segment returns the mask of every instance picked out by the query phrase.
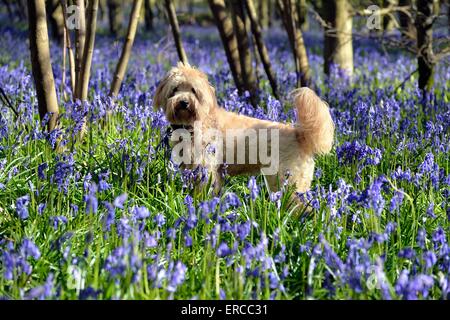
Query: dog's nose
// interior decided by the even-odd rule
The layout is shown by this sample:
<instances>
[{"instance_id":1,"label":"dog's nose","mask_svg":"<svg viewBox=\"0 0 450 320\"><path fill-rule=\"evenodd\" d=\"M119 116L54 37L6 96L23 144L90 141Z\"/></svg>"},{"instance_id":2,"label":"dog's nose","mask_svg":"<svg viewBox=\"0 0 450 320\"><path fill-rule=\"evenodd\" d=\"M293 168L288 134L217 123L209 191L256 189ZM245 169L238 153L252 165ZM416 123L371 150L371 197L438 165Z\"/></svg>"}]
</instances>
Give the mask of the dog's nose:
<instances>
[{"instance_id":1,"label":"dog's nose","mask_svg":"<svg viewBox=\"0 0 450 320\"><path fill-rule=\"evenodd\" d=\"M184 100L182 100L182 102L181 100L179 104L180 108L186 109L187 107L188 109L189 104L188 101Z\"/></svg>"}]
</instances>

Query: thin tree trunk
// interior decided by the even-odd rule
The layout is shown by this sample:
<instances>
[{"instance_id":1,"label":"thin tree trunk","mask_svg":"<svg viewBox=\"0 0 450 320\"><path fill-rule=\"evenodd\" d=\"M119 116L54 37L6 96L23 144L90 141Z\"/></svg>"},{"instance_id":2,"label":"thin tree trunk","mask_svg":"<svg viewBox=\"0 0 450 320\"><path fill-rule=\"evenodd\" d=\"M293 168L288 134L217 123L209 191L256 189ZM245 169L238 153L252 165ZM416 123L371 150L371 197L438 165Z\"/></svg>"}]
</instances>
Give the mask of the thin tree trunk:
<instances>
[{"instance_id":1,"label":"thin tree trunk","mask_svg":"<svg viewBox=\"0 0 450 320\"><path fill-rule=\"evenodd\" d=\"M62 77L60 91L63 98L65 101L67 98L67 96L65 91L66 73L66 58L67 54L66 50L67 46L67 38L66 29L64 26L63 31L63 40L62 49L63 53L62 70Z\"/></svg>"},{"instance_id":2,"label":"thin tree trunk","mask_svg":"<svg viewBox=\"0 0 450 320\"><path fill-rule=\"evenodd\" d=\"M73 98L75 98L76 86L76 80L75 63L75 59L73 51L71 42L70 33L68 29L66 21L67 21L67 5L66 0L61 0L61 5L63 12L63 16L64 26L66 41L65 41L67 48L69 60L69 65L71 81L71 87Z\"/></svg>"},{"instance_id":3,"label":"thin tree trunk","mask_svg":"<svg viewBox=\"0 0 450 320\"><path fill-rule=\"evenodd\" d=\"M131 14L128 27L126 40L122 49L122 52L115 71L109 95L114 97L117 96L126 71L131 52L135 37L137 28L139 22L139 18L142 5L142 0L134 0Z\"/></svg>"},{"instance_id":4,"label":"thin tree trunk","mask_svg":"<svg viewBox=\"0 0 450 320\"><path fill-rule=\"evenodd\" d=\"M177 51L178 55L180 61L186 64L188 63L188 60L184 49L182 44L179 26L176 14L176 11L172 1L170 0L165 0L165 6L171 27L172 32Z\"/></svg>"},{"instance_id":5,"label":"thin tree trunk","mask_svg":"<svg viewBox=\"0 0 450 320\"><path fill-rule=\"evenodd\" d=\"M260 0L256 2L259 4L258 9L259 14L257 16L259 15L260 27L263 29L268 27L269 25L269 12L270 0Z\"/></svg>"},{"instance_id":6,"label":"thin tree trunk","mask_svg":"<svg viewBox=\"0 0 450 320\"><path fill-rule=\"evenodd\" d=\"M80 99L83 100L87 100L91 67L95 41L96 28L97 22L97 14L98 10L99 0L90 0L88 7L88 18L87 31L86 44L84 50L80 81L81 80L80 88L81 86Z\"/></svg>"},{"instance_id":7,"label":"thin tree trunk","mask_svg":"<svg viewBox=\"0 0 450 320\"><path fill-rule=\"evenodd\" d=\"M119 31L120 31L122 24L122 16L121 7L122 1L118 0L109 0L107 1L108 9L109 23L110 33L114 35L115 36L117 36Z\"/></svg>"},{"instance_id":8,"label":"thin tree trunk","mask_svg":"<svg viewBox=\"0 0 450 320\"><path fill-rule=\"evenodd\" d=\"M347 0L331 0L323 2L323 5L325 20L332 28L325 30L324 45L324 68L325 74L330 75L331 65L335 64L349 76L353 76L353 53L352 30L352 17L350 14L350 6Z\"/></svg>"},{"instance_id":9,"label":"thin tree trunk","mask_svg":"<svg viewBox=\"0 0 450 320\"><path fill-rule=\"evenodd\" d=\"M75 61L76 59L75 68L76 74L76 78L75 99L81 99L81 92L82 62L84 54L86 31L85 11L84 0L77 0L76 5L78 6L78 10L79 28L75 31L76 46Z\"/></svg>"},{"instance_id":10,"label":"thin tree trunk","mask_svg":"<svg viewBox=\"0 0 450 320\"><path fill-rule=\"evenodd\" d=\"M266 74L272 89L273 94L278 100L278 95L276 79L275 75L272 68L269 55L263 39L262 33L259 25L255 7L254 6L253 0L245 0L246 10L247 8L249 18L250 18L252 32L256 43L260 58L264 68Z\"/></svg>"},{"instance_id":11,"label":"thin tree trunk","mask_svg":"<svg viewBox=\"0 0 450 320\"><path fill-rule=\"evenodd\" d=\"M293 0L278 0L277 3L283 23L288 34L296 68L297 78L297 86L311 86L311 74L306 50L301 30L297 29L298 22L298 18L296 6Z\"/></svg>"},{"instance_id":12,"label":"thin tree trunk","mask_svg":"<svg viewBox=\"0 0 450 320\"><path fill-rule=\"evenodd\" d=\"M106 0L100 0L99 5L99 11L100 21L103 21L107 12L107 5Z\"/></svg>"},{"instance_id":13,"label":"thin tree trunk","mask_svg":"<svg viewBox=\"0 0 450 320\"><path fill-rule=\"evenodd\" d=\"M233 22L235 31L239 54L239 58L241 67L243 83L246 90L250 93L253 100L256 92L256 83L255 76L253 72L251 53L249 44L249 40L247 32L246 23L246 18L244 8L244 3L240 0L232 0L231 2L233 13Z\"/></svg>"},{"instance_id":14,"label":"thin tree trunk","mask_svg":"<svg viewBox=\"0 0 450 320\"><path fill-rule=\"evenodd\" d=\"M420 89L426 91L431 91L434 83L434 72L433 49L432 45L433 37L432 32L434 8L436 0L417 0L417 7L416 24L417 34L418 62L419 79L418 84Z\"/></svg>"},{"instance_id":15,"label":"thin tree trunk","mask_svg":"<svg viewBox=\"0 0 450 320\"><path fill-rule=\"evenodd\" d=\"M304 31L308 30L309 26L308 19L307 11L307 7L306 0L296 0L297 9L298 15L298 28Z\"/></svg>"},{"instance_id":16,"label":"thin tree trunk","mask_svg":"<svg viewBox=\"0 0 450 320\"><path fill-rule=\"evenodd\" d=\"M145 26L147 31L152 31L153 29L153 20L154 16L152 8L152 0L144 0L145 2Z\"/></svg>"},{"instance_id":17,"label":"thin tree trunk","mask_svg":"<svg viewBox=\"0 0 450 320\"><path fill-rule=\"evenodd\" d=\"M226 10L226 6L224 0L208 0L209 5L213 14L224 48L233 78L237 88L240 94L244 93L244 88L243 84L238 47L236 38L233 30L233 26L231 20L228 15Z\"/></svg>"},{"instance_id":18,"label":"thin tree trunk","mask_svg":"<svg viewBox=\"0 0 450 320\"><path fill-rule=\"evenodd\" d=\"M42 121L47 113L52 113L47 126L49 132L56 128L58 115L58 104L52 68L51 62L46 15L45 0L28 0L29 36L32 71L37 93L39 114Z\"/></svg>"},{"instance_id":19,"label":"thin tree trunk","mask_svg":"<svg viewBox=\"0 0 450 320\"><path fill-rule=\"evenodd\" d=\"M64 25L62 8L59 5L59 0L46 0L46 11L48 14L48 19L50 23L50 27L53 38L57 40L58 44L63 42Z\"/></svg>"}]
</instances>

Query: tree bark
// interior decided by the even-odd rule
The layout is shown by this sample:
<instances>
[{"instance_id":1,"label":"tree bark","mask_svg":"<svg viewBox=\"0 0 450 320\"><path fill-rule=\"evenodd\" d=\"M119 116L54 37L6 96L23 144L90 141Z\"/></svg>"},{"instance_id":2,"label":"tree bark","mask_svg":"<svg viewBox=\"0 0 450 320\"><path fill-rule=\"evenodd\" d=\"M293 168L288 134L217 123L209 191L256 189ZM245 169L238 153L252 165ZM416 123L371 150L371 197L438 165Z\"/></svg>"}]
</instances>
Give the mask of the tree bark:
<instances>
[{"instance_id":1,"label":"tree bark","mask_svg":"<svg viewBox=\"0 0 450 320\"><path fill-rule=\"evenodd\" d=\"M259 22L260 26L262 29L270 27L269 26L269 19L270 21L269 12L270 0L260 0L256 2L258 3L258 8Z\"/></svg>"},{"instance_id":2,"label":"tree bark","mask_svg":"<svg viewBox=\"0 0 450 320\"><path fill-rule=\"evenodd\" d=\"M271 86L273 95L278 99L278 93L276 79L275 75L272 68L269 55L263 39L262 33L258 21L256 10L254 6L253 0L245 0L246 9L247 9L251 24L252 31L257 47L261 61L268 79Z\"/></svg>"},{"instance_id":3,"label":"tree bark","mask_svg":"<svg viewBox=\"0 0 450 320\"><path fill-rule=\"evenodd\" d=\"M152 6L152 0L144 0L145 2L145 26L147 31L152 31L153 29L153 20L154 16Z\"/></svg>"},{"instance_id":4,"label":"tree bark","mask_svg":"<svg viewBox=\"0 0 450 320\"><path fill-rule=\"evenodd\" d=\"M82 101L87 100L88 96L88 92L91 67L95 41L96 28L97 22L97 15L99 3L99 0L90 0L88 7L88 18L87 31L86 44L84 50L81 69L80 98Z\"/></svg>"},{"instance_id":5,"label":"tree bark","mask_svg":"<svg viewBox=\"0 0 450 320\"><path fill-rule=\"evenodd\" d=\"M304 31L308 30L309 26L307 12L307 7L306 0L296 0L298 16L299 17L298 22L298 28Z\"/></svg>"},{"instance_id":6,"label":"tree bark","mask_svg":"<svg viewBox=\"0 0 450 320\"><path fill-rule=\"evenodd\" d=\"M255 97L256 89L256 81L253 69L249 40L247 32L245 11L244 10L244 3L240 0L232 0L231 2L233 13L233 21L236 38L238 47L240 64L241 65L242 77L245 88L250 94L253 99Z\"/></svg>"},{"instance_id":7,"label":"tree bark","mask_svg":"<svg viewBox=\"0 0 450 320\"><path fill-rule=\"evenodd\" d=\"M324 70L326 75L330 75L331 65L335 64L349 76L353 76L353 54L352 31L352 17L350 14L350 6L347 0L331 0L323 2L323 8L325 21L331 26L331 29L326 29L324 39Z\"/></svg>"},{"instance_id":8,"label":"tree bark","mask_svg":"<svg viewBox=\"0 0 450 320\"><path fill-rule=\"evenodd\" d=\"M76 80L75 99L81 99L81 88L82 66L82 62L84 53L86 33L85 8L84 4L84 0L76 0L76 5L78 6L78 10L79 27L75 33L76 44L75 61Z\"/></svg>"},{"instance_id":9,"label":"tree bark","mask_svg":"<svg viewBox=\"0 0 450 320\"><path fill-rule=\"evenodd\" d=\"M187 65L188 61L188 60L184 49L182 44L180 32L175 8L172 1L170 0L165 0L165 6L171 27L172 32L177 51L178 55L180 61Z\"/></svg>"},{"instance_id":10,"label":"tree bark","mask_svg":"<svg viewBox=\"0 0 450 320\"><path fill-rule=\"evenodd\" d=\"M59 110L51 62L46 15L45 0L28 0L29 37L32 71L37 94L40 119L42 120L48 112L52 114L47 125L48 131L52 131L56 127Z\"/></svg>"},{"instance_id":11,"label":"tree bark","mask_svg":"<svg viewBox=\"0 0 450 320\"><path fill-rule=\"evenodd\" d=\"M226 10L226 6L224 0L208 0L209 5L213 14L217 27L219 31L224 48L233 78L237 88L240 94L242 94L244 90L240 60L236 37L233 31L233 26L231 21L228 15Z\"/></svg>"},{"instance_id":12,"label":"tree bark","mask_svg":"<svg viewBox=\"0 0 450 320\"><path fill-rule=\"evenodd\" d=\"M48 19L50 23L51 34L55 40L59 43L63 43L64 31L64 27L63 14L61 6L59 6L59 0L46 0L46 11L48 14Z\"/></svg>"},{"instance_id":13,"label":"tree bark","mask_svg":"<svg viewBox=\"0 0 450 320\"><path fill-rule=\"evenodd\" d=\"M109 23L110 33L114 35L115 36L117 36L121 28L122 24L122 18L121 5L122 1L118 0L109 0L107 1L108 9Z\"/></svg>"},{"instance_id":14,"label":"tree bark","mask_svg":"<svg viewBox=\"0 0 450 320\"><path fill-rule=\"evenodd\" d=\"M139 18L142 5L142 0L134 0L131 14L128 26L127 37L123 47L122 52L115 71L109 95L115 97L118 93L125 74L130 56L136 33L137 27L139 22Z\"/></svg>"},{"instance_id":15,"label":"tree bark","mask_svg":"<svg viewBox=\"0 0 450 320\"><path fill-rule=\"evenodd\" d=\"M419 76L418 83L420 89L424 91L431 91L434 83L434 72L433 49L432 45L433 37L432 32L434 9L436 4L436 0L418 0L417 3L416 27L417 31L418 67Z\"/></svg>"},{"instance_id":16,"label":"tree bark","mask_svg":"<svg viewBox=\"0 0 450 320\"><path fill-rule=\"evenodd\" d=\"M69 29L68 29L66 21L67 21L67 5L66 0L61 0L61 5L63 12L63 17L65 33L65 42L68 53L71 84L71 87L73 98L75 98L76 86L76 78L75 63L75 59L72 47Z\"/></svg>"},{"instance_id":17,"label":"tree bark","mask_svg":"<svg viewBox=\"0 0 450 320\"><path fill-rule=\"evenodd\" d=\"M298 29L298 16L296 6L293 0L278 0L277 5L281 15L283 24L287 32L291 48L293 53L297 76L297 86L311 86L311 74L306 50L301 30Z\"/></svg>"}]
</instances>

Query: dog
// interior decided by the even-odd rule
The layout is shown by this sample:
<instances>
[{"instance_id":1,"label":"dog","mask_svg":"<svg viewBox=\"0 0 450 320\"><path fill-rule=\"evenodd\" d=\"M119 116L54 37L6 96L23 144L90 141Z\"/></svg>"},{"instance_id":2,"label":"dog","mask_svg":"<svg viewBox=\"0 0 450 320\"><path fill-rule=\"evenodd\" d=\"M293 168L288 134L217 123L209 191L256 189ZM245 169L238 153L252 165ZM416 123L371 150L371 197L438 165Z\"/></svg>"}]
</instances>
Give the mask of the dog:
<instances>
[{"instance_id":1,"label":"dog","mask_svg":"<svg viewBox=\"0 0 450 320\"><path fill-rule=\"evenodd\" d=\"M297 112L297 123L293 125L258 119L230 112L218 106L215 90L210 84L206 75L196 68L180 62L168 72L156 88L152 106L157 110L162 109L168 121L174 130L183 130L185 138L193 137L193 141L189 141L187 152L200 148L200 152L193 156L184 154L184 161L180 167L192 169L200 165L207 168L215 190L219 192L222 187L224 174L232 176L264 174L270 191L275 192L285 183L293 185L296 192L303 193L310 189L314 171L314 155L329 153L332 148L335 127L327 104L310 89L305 87L293 90L290 95ZM206 133L209 129L222 136L222 142L214 145L219 156L214 158L206 156L204 151L214 139L199 139L196 133ZM253 151L263 150L264 145L271 158L278 161L276 169L269 172L267 163ZM239 150L244 150L244 156L237 154ZM241 160L236 162L236 156Z\"/></svg>"}]
</instances>

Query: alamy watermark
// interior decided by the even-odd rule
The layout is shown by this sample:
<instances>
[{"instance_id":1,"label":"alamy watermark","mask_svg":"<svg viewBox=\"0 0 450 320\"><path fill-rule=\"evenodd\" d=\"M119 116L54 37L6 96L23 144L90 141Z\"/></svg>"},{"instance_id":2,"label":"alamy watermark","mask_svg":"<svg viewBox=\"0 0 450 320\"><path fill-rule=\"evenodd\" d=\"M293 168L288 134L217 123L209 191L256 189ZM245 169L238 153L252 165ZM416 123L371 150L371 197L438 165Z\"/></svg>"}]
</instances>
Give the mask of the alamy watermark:
<instances>
[{"instance_id":1,"label":"alamy watermark","mask_svg":"<svg viewBox=\"0 0 450 320\"><path fill-rule=\"evenodd\" d=\"M196 121L192 129L180 128L174 130L171 135L172 149L172 161L177 164L194 165L210 165L217 166L222 164L233 165L257 165L261 166L261 172L266 175L273 175L277 173L279 168L279 130L276 128L265 128L227 129L224 133L218 129L210 128L203 131L201 121Z\"/></svg>"},{"instance_id":2,"label":"alamy watermark","mask_svg":"<svg viewBox=\"0 0 450 320\"><path fill-rule=\"evenodd\" d=\"M71 5L67 7L66 11L67 15L66 22L67 28L70 30L76 30L80 29L80 8L76 5Z\"/></svg>"},{"instance_id":3,"label":"alamy watermark","mask_svg":"<svg viewBox=\"0 0 450 320\"><path fill-rule=\"evenodd\" d=\"M370 6L366 8L372 13L368 16L366 25L369 30L378 30L382 29L381 24L381 10L379 6L375 5Z\"/></svg>"}]
</instances>

